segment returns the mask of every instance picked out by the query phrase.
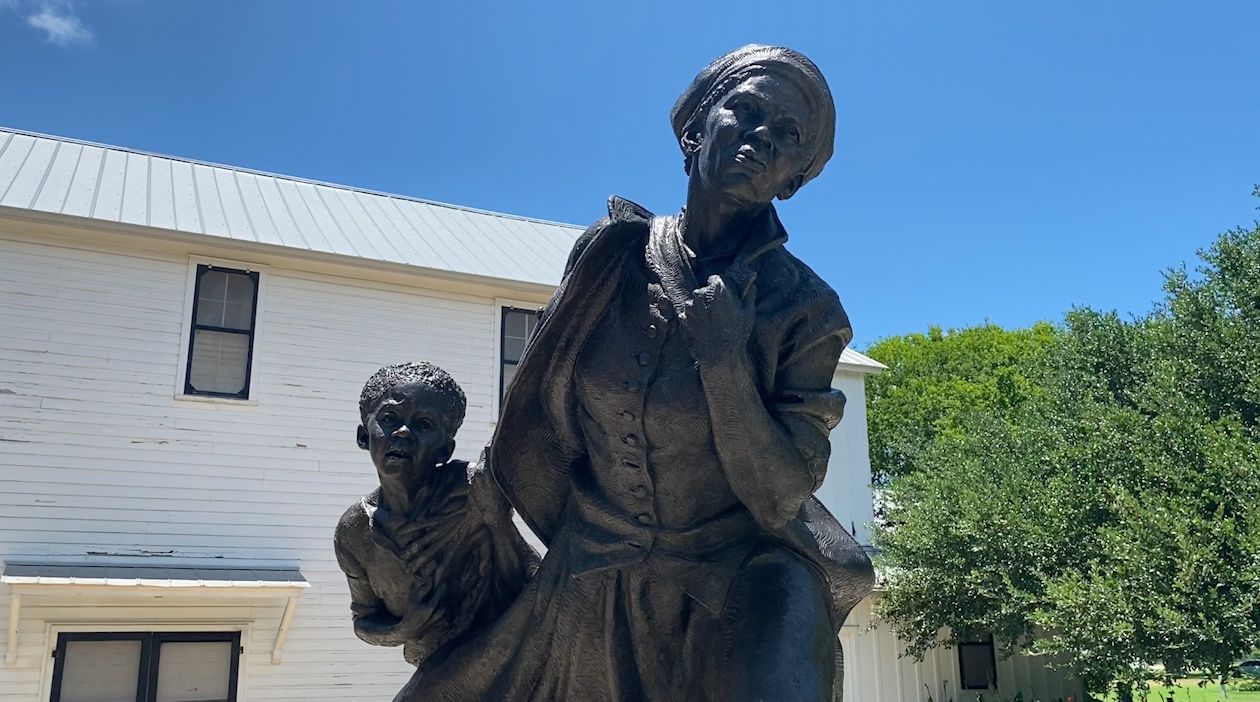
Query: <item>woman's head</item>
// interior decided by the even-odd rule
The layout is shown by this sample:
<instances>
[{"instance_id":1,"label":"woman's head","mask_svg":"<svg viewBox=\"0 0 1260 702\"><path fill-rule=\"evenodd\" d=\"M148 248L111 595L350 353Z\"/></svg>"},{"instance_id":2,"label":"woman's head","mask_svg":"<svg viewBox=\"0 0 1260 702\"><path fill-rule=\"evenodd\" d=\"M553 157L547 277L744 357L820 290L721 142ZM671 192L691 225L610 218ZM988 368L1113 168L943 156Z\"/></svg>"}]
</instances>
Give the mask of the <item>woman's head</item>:
<instances>
[{"instance_id":1,"label":"woman's head","mask_svg":"<svg viewBox=\"0 0 1260 702\"><path fill-rule=\"evenodd\" d=\"M786 48L749 45L717 59L701 72L679 98L671 113L671 122L684 154L688 173L740 200L769 203L775 196L785 200L820 172L834 149L835 109L829 88L816 66L805 56Z\"/></svg>"}]
</instances>

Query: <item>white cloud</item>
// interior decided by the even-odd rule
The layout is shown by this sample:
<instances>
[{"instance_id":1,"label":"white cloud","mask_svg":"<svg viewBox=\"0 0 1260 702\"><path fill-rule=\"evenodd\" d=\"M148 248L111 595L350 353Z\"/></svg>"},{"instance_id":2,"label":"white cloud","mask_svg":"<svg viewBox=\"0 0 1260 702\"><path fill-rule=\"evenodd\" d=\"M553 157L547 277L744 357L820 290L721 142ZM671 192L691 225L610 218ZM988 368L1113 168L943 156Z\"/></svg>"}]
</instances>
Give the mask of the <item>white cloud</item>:
<instances>
[{"instance_id":1,"label":"white cloud","mask_svg":"<svg viewBox=\"0 0 1260 702\"><path fill-rule=\"evenodd\" d=\"M43 32L47 41L57 46L91 45L95 39L90 29L85 26L75 13L72 6L67 2L60 2L53 0L47 0L39 4L38 11L28 15L26 21L28 25ZM11 5L16 4L16 0L0 0Z\"/></svg>"}]
</instances>

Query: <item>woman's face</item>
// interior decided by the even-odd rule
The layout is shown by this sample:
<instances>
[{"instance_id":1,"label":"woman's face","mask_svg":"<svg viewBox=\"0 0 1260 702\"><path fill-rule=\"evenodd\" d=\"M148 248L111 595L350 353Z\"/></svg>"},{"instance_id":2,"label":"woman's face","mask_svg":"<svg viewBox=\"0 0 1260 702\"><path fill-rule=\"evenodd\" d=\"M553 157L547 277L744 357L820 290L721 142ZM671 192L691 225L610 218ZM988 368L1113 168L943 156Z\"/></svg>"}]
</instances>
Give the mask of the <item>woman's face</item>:
<instances>
[{"instance_id":1,"label":"woman's face","mask_svg":"<svg viewBox=\"0 0 1260 702\"><path fill-rule=\"evenodd\" d=\"M701 143L692 177L699 177L704 185L743 204L754 205L769 204L776 196L786 199L799 189L812 152L811 141L815 136L806 132L811 112L806 97L797 85L774 74L762 74L745 79L712 106L702 126Z\"/></svg>"}]
</instances>

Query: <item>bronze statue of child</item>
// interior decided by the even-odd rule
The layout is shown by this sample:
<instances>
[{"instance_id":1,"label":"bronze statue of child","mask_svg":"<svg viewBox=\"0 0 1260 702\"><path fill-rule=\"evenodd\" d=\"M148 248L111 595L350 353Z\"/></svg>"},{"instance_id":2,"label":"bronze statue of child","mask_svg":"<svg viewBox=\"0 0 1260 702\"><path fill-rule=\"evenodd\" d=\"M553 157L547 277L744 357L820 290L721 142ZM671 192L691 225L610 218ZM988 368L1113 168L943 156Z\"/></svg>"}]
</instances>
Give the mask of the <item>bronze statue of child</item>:
<instances>
[{"instance_id":1,"label":"bronze statue of child","mask_svg":"<svg viewBox=\"0 0 1260 702\"><path fill-rule=\"evenodd\" d=\"M453 644L499 617L517 596L540 560L512 524L510 505L482 467L453 459L456 433L463 422L467 402L461 388L446 371L426 362L391 365L377 371L366 383L360 397L361 424L357 427L357 444L371 454L381 485L343 513L333 537L338 563L348 578L355 634L365 642L383 646L404 646L404 658L417 666L441 647Z\"/></svg>"}]
</instances>

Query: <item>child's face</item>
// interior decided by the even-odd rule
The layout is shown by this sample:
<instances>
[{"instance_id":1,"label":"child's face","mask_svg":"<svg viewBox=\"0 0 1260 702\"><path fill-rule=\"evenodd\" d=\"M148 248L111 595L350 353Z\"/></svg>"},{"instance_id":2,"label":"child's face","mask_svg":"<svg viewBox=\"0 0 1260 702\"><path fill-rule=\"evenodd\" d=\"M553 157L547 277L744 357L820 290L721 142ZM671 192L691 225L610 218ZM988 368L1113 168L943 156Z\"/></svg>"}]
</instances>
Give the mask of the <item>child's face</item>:
<instances>
[{"instance_id":1,"label":"child's face","mask_svg":"<svg viewBox=\"0 0 1260 702\"><path fill-rule=\"evenodd\" d=\"M410 473L418 475L449 459L454 449L454 441L447 429L450 424L443 400L424 383L411 383L396 386L390 389L358 429L358 442L360 447L368 450L379 473L383 475L398 476Z\"/></svg>"}]
</instances>

